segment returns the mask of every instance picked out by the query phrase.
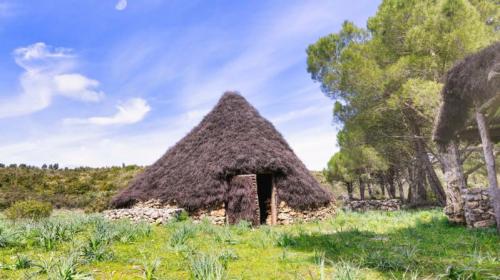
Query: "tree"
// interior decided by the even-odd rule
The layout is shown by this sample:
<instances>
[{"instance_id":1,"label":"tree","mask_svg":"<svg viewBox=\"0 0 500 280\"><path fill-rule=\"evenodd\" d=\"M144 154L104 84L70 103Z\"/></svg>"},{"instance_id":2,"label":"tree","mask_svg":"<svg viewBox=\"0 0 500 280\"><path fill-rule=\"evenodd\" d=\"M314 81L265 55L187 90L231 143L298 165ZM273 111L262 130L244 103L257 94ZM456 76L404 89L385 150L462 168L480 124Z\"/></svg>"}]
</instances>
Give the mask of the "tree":
<instances>
[{"instance_id":1,"label":"tree","mask_svg":"<svg viewBox=\"0 0 500 280\"><path fill-rule=\"evenodd\" d=\"M342 132L346 135L357 135L358 145L373 148L385 162L389 170L400 176L405 176L410 186L409 199L412 204L428 203L431 198L442 206L446 204L446 194L435 171L436 165L444 169L449 168L440 161L442 156L430 139L434 117L439 106L441 81L447 71L456 61L486 45L499 36L485 22L483 14L476 8L482 5L464 0L386 0L380 5L376 15L368 21L367 29L358 28L353 23L345 22L339 32L321 38L307 49L308 59L308 70L313 80L320 82L322 90L325 94L336 101L334 107L334 121L343 124ZM485 8L484 15L491 11ZM341 148L346 146L338 141Z\"/></svg>"}]
</instances>

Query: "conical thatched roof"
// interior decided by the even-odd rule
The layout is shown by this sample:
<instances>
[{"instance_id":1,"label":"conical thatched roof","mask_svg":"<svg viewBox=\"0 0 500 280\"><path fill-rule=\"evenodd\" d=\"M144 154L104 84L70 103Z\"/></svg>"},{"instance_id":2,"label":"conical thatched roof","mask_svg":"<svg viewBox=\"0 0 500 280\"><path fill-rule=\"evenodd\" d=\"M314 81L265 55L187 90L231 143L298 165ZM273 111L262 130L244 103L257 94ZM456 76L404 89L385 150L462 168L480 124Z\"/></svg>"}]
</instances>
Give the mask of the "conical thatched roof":
<instances>
[{"instance_id":1,"label":"conical thatched roof","mask_svg":"<svg viewBox=\"0 0 500 280\"><path fill-rule=\"evenodd\" d=\"M273 173L279 201L284 201L291 207L300 209L313 208L325 205L331 201L331 194L322 188L295 154L281 135L270 122L266 120L239 94L232 92L224 94L212 111L186 136L170 149L156 162L133 180L128 187L113 199L113 206L118 207L127 207L138 201L158 199L165 203L174 203L191 211L215 206L224 202L227 191L226 181L234 175L243 174Z\"/></svg>"},{"instance_id":2,"label":"conical thatched roof","mask_svg":"<svg viewBox=\"0 0 500 280\"><path fill-rule=\"evenodd\" d=\"M440 144L447 144L455 135L460 134L461 130L465 129L475 106L480 106L491 98L498 94L500 86L500 77L491 78L491 73L497 73L500 69L500 42L496 42L490 46L474 54L467 57L458 63L448 72L443 90L442 91L443 103L440 109L433 135L433 139Z\"/></svg>"}]
</instances>

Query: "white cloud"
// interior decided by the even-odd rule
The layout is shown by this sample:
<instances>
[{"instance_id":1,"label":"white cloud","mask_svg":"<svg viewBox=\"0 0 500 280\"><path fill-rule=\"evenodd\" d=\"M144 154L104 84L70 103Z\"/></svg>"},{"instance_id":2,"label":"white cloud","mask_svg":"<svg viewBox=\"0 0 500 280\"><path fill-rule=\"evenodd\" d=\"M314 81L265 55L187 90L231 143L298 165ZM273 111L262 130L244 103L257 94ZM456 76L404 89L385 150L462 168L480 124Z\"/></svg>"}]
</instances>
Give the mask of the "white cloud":
<instances>
[{"instance_id":1,"label":"white cloud","mask_svg":"<svg viewBox=\"0 0 500 280\"><path fill-rule=\"evenodd\" d=\"M117 106L117 111L114 115L106 117L92 117L84 119L66 119L64 122L67 124L89 124L103 126L110 125L131 124L136 123L142 120L151 109L151 107L147 104L146 100L139 98L133 98L128 100L122 104Z\"/></svg>"},{"instance_id":2,"label":"white cloud","mask_svg":"<svg viewBox=\"0 0 500 280\"><path fill-rule=\"evenodd\" d=\"M104 93L95 89L99 84L97 81L90 79L79 73L70 73L76 68L77 64L76 58L69 49L51 47L42 42L39 42L29 46L16 49L13 54L16 63L24 70L19 79L19 84L21 92L14 96L0 98L0 118L5 118L25 115L45 109L51 104L54 96L62 96L73 99L86 102L97 102L103 98Z\"/></svg>"},{"instance_id":3,"label":"white cloud","mask_svg":"<svg viewBox=\"0 0 500 280\"><path fill-rule=\"evenodd\" d=\"M54 77L54 80L57 91L62 95L84 101L95 102L99 101L104 95L104 93L92 90L90 90L99 86L99 82L95 80L90 79L80 74L62 74Z\"/></svg>"},{"instance_id":4,"label":"white cloud","mask_svg":"<svg viewBox=\"0 0 500 280\"><path fill-rule=\"evenodd\" d=\"M117 10L121 11L125 9L126 9L128 2L127 4L127 0L119 0L116 5L115 8Z\"/></svg>"}]
</instances>

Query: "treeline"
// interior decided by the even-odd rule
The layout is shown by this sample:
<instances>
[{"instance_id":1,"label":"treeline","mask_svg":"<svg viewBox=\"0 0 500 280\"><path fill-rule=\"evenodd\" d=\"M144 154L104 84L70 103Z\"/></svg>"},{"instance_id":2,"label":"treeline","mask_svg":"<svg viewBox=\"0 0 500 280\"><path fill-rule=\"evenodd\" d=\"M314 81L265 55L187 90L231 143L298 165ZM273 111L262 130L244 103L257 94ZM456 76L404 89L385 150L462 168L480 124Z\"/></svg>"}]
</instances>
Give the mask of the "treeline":
<instances>
[{"instance_id":1,"label":"treeline","mask_svg":"<svg viewBox=\"0 0 500 280\"><path fill-rule=\"evenodd\" d=\"M458 61L500 39L500 28L498 2L493 0L423 0L419 1L397 0L384 0L375 16L369 19L366 29L346 21L339 32L321 38L307 49L308 59L308 71L314 80L320 82L322 91L335 101L333 111L334 121L343 126L337 138L341 150L330 159L326 173L330 180L344 182L351 197L355 187L359 189L362 199L367 191L373 196L375 187L390 197L398 196L412 205L430 204L445 205L447 197L442 182L442 175L446 168L446 156L431 139L434 122L441 101L440 94L443 80L448 70ZM465 180L479 185L484 184L484 166L477 143L461 142L458 148L460 160L464 168Z\"/></svg>"},{"instance_id":2,"label":"treeline","mask_svg":"<svg viewBox=\"0 0 500 280\"><path fill-rule=\"evenodd\" d=\"M84 208L90 211L100 211L107 207L110 199L117 191L125 187L128 183L137 173L142 171L143 167L133 165L118 167L92 168L86 167L59 169L58 164L53 164L49 165L45 168L19 164L0 167L0 209L6 208L17 201L31 199L50 203L57 208Z\"/></svg>"}]
</instances>

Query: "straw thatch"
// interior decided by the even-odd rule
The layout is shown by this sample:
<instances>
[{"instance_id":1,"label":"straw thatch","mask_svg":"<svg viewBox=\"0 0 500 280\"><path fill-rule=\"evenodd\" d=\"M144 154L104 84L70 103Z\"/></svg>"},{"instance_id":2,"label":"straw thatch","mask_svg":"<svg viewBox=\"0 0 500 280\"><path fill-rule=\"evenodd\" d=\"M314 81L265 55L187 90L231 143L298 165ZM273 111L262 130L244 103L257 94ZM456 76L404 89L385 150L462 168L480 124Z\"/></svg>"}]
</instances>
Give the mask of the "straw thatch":
<instances>
[{"instance_id":1,"label":"straw thatch","mask_svg":"<svg viewBox=\"0 0 500 280\"><path fill-rule=\"evenodd\" d=\"M228 182L234 175L272 173L275 179L275 184L279 201L284 201L290 206L297 209L305 209L318 207L328 204L331 200L331 194L319 185L273 125L262 117L241 95L233 92L226 92L212 111L186 136L170 149L160 159L132 181L129 186L115 197L112 202L115 207L128 207L139 201L158 199L165 203L172 203L191 211L220 205L227 200Z\"/></svg>"},{"instance_id":2,"label":"straw thatch","mask_svg":"<svg viewBox=\"0 0 500 280\"><path fill-rule=\"evenodd\" d=\"M491 77L491 73L500 72L500 42L497 42L475 54L467 57L458 63L448 72L442 94L443 102L438 116L433 135L434 140L440 144L446 144L462 130L466 127L467 123L476 107L480 106L498 93L500 86L500 77Z\"/></svg>"}]
</instances>

